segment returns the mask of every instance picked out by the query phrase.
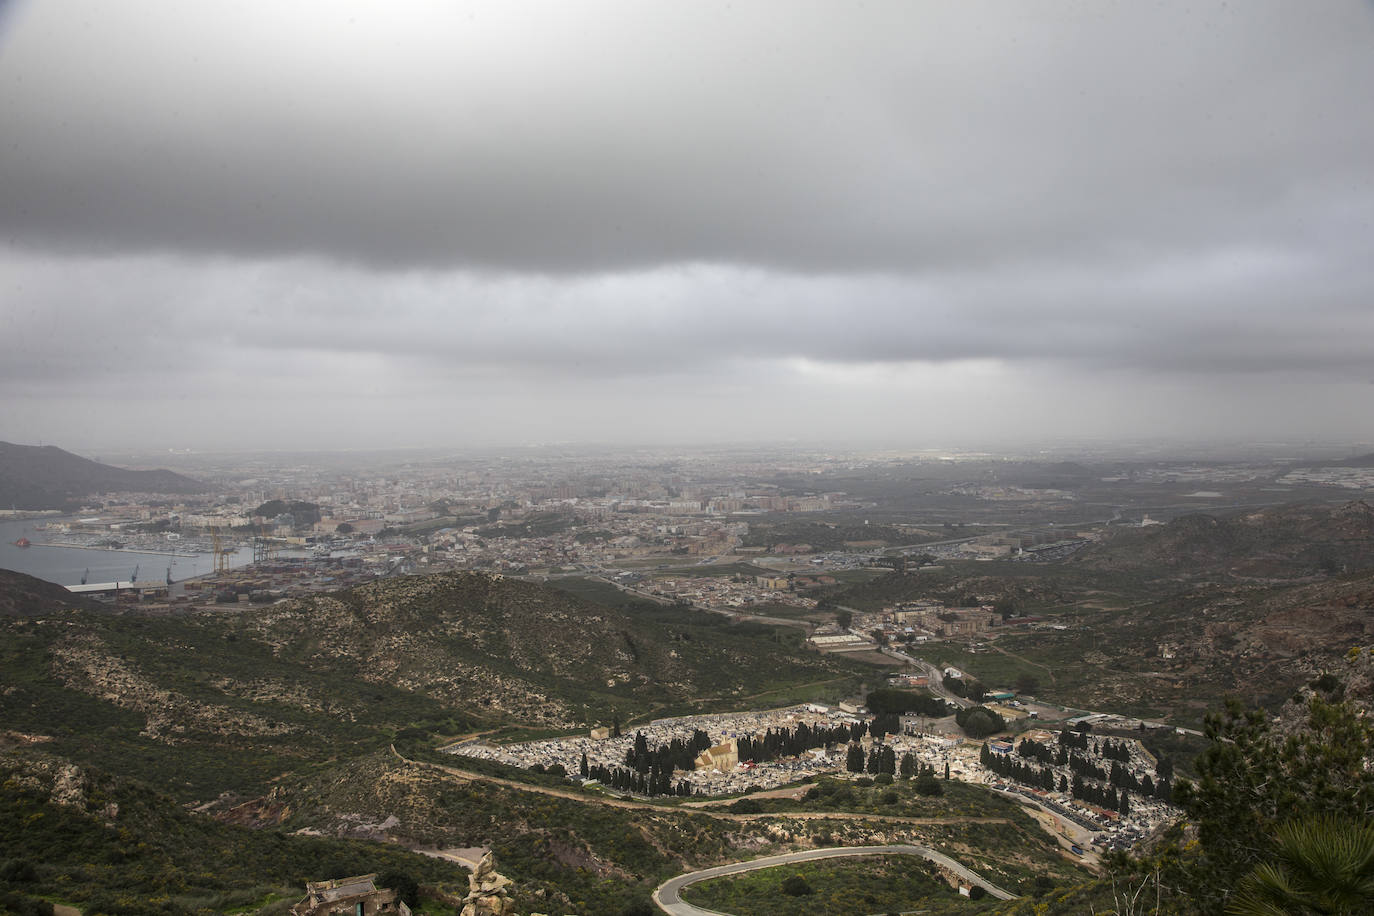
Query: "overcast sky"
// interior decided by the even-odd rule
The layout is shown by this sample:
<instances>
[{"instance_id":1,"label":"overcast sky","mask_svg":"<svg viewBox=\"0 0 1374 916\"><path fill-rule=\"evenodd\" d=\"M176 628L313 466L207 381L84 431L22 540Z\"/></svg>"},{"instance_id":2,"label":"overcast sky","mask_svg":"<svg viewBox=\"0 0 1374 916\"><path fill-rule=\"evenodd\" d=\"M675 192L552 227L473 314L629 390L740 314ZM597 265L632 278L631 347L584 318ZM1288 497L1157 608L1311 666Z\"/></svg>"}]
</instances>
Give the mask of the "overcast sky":
<instances>
[{"instance_id":1,"label":"overcast sky","mask_svg":"<svg viewBox=\"0 0 1374 916\"><path fill-rule=\"evenodd\" d=\"M1374 2L760 2L185 2L0 2L0 439L74 447L323 448L579 441L706 442L800 438L927 445L1131 436L1374 440Z\"/></svg>"}]
</instances>

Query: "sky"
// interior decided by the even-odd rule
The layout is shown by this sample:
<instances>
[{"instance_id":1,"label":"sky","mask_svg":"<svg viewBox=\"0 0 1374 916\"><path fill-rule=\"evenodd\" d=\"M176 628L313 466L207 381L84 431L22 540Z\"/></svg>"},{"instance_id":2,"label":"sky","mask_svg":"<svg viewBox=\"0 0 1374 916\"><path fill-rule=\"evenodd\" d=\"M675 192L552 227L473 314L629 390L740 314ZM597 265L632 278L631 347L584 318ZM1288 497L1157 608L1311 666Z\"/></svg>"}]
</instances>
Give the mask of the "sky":
<instances>
[{"instance_id":1,"label":"sky","mask_svg":"<svg viewBox=\"0 0 1374 916\"><path fill-rule=\"evenodd\" d=\"M654 2L243 2L11 0L0 8L0 440L75 448L319 449L583 442L704 443L806 440L927 446L1071 439L1281 439L1374 443L1374 2L916 2Z\"/></svg>"}]
</instances>

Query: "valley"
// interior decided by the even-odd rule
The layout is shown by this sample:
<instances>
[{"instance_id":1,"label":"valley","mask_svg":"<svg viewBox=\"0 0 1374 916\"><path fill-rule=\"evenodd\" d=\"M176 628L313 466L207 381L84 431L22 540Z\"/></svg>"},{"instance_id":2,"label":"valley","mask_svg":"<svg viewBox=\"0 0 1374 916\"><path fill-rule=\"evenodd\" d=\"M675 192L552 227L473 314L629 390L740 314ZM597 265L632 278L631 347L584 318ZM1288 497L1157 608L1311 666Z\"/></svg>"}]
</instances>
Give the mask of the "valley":
<instances>
[{"instance_id":1,"label":"valley","mask_svg":"<svg viewBox=\"0 0 1374 916\"><path fill-rule=\"evenodd\" d=\"M971 903L950 870L921 892L938 912L1006 912L1055 892L1084 912L1103 901L1118 854L1148 855L1183 815L1166 794L1209 746L1204 720L1230 698L1278 711L1333 678L1349 648L1374 643L1374 509L1347 494L1204 514L1167 510L1181 489L1275 482L1290 466L1195 468L1180 476L1129 471L1133 495L1108 512L1079 510L1103 488L1101 468L972 462L954 474L946 463L815 467L803 491L786 474L760 474L759 493L665 504L651 527L642 506L613 510L554 487L548 507L502 508L503 525L393 532L384 550L403 561L357 572L361 584L334 588L320 571L264 600L95 599L0 569L0 746L11 796L3 905L22 913L56 902L87 912L285 912L315 879L374 873L416 888L415 908L437 914L461 911L473 857L491 851L518 911L626 915L654 912L653 890L674 876L758 857L832 848L905 845L936 849L1015 898ZM866 874L874 907L899 890L898 870L860 858L806 872L836 894ZM151 833L186 838L116 880L100 870ZM55 851L22 823L56 829L73 851ZM749 500L804 500L762 514ZM262 865L260 844L280 849L277 865ZM556 567L527 562L563 549ZM696 493L715 487L704 464ZM211 863L236 856L229 874Z\"/></svg>"}]
</instances>

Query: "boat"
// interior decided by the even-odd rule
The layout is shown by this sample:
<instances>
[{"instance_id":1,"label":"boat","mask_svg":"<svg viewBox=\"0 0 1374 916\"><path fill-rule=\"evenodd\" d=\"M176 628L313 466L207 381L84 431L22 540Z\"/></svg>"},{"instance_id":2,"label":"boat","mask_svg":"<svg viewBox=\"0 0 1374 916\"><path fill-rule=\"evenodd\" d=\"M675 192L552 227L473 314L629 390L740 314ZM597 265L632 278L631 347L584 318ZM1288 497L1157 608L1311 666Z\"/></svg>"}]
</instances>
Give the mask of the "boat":
<instances>
[{"instance_id":1,"label":"boat","mask_svg":"<svg viewBox=\"0 0 1374 916\"><path fill-rule=\"evenodd\" d=\"M21 537L13 542L14 546L22 548L26 548L31 546L31 541L25 537Z\"/></svg>"}]
</instances>

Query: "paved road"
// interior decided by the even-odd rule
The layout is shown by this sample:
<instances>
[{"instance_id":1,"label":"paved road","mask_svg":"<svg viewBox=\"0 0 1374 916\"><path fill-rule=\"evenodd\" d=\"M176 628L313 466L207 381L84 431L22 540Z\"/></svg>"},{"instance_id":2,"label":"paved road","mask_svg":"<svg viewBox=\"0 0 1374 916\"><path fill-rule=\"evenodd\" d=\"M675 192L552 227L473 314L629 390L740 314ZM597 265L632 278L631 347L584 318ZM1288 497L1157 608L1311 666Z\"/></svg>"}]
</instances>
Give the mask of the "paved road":
<instances>
[{"instance_id":1,"label":"paved road","mask_svg":"<svg viewBox=\"0 0 1374 916\"><path fill-rule=\"evenodd\" d=\"M984 887L991 896L1004 900L1015 899L1013 895L991 884L953 859L927 847L910 845L890 845L859 847L831 847L768 857L727 865L690 873L673 878L658 887L653 894L654 901L663 911L674 916L730 916L696 907L681 900L680 893L686 886L716 877L817 859L854 856L900 854L921 856L951 871L965 880Z\"/></svg>"},{"instance_id":2,"label":"paved road","mask_svg":"<svg viewBox=\"0 0 1374 916\"><path fill-rule=\"evenodd\" d=\"M927 676L928 681L927 688L930 692L957 707L967 707L973 705L973 701L955 695L943 686L943 673L933 665L923 660L907 654L896 648L889 647L882 650L885 654L901 660L918 669Z\"/></svg>"}]
</instances>

